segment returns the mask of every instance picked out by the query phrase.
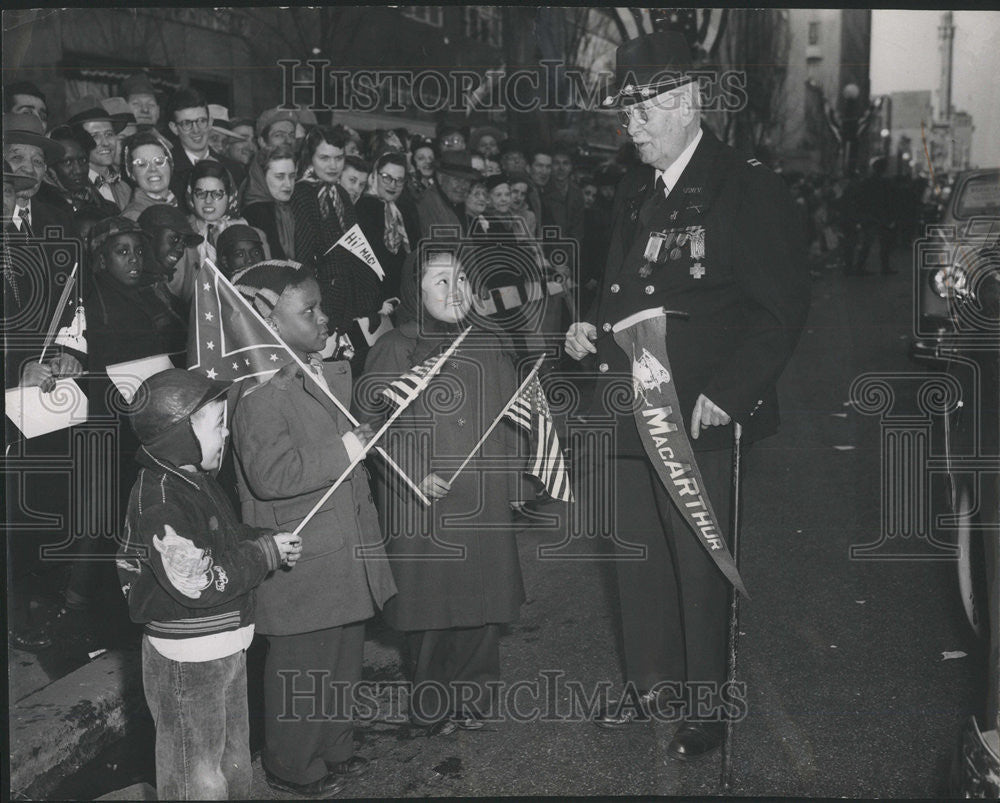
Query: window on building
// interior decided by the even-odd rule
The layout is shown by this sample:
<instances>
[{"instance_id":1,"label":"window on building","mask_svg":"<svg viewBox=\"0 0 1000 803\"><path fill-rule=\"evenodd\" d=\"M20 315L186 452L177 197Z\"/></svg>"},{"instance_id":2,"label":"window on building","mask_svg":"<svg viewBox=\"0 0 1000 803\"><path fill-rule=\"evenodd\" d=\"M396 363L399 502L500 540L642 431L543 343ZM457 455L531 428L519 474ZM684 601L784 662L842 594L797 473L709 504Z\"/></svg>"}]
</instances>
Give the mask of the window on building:
<instances>
[{"instance_id":1,"label":"window on building","mask_svg":"<svg viewBox=\"0 0 1000 803\"><path fill-rule=\"evenodd\" d=\"M442 8L438 6L425 6L418 5L414 6L405 6L400 9L402 15L415 21L437 27L442 27L443 23L443 17Z\"/></svg>"},{"instance_id":2,"label":"window on building","mask_svg":"<svg viewBox=\"0 0 1000 803\"><path fill-rule=\"evenodd\" d=\"M817 20L808 24L808 45L814 46L819 44L820 30L820 24Z\"/></svg>"},{"instance_id":3,"label":"window on building","mask_svg":"<svg viewBox=\"0 0 1000 803\"><path fill-rule=\"evenodd\" d=\"M465 33L466 37L497 47L501 47L501 38L502 28L500 8L491 6L465 6Z\"/></svg>"}]
</instances>

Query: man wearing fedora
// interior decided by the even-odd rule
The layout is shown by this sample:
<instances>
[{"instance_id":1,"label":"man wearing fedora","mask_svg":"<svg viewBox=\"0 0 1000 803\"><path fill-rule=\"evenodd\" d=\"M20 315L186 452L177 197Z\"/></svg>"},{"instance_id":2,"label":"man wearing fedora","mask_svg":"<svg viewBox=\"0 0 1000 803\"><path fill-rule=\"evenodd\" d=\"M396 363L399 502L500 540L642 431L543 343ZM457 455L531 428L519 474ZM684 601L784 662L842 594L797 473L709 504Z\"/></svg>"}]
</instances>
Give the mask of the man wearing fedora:
<instances>
[{"instance_id":1,"label":"man wearing fedora","mask_svg":"<svg viewBox=\"0 0 1000 803\"><path fill-rule=\"evenodd\" d=\"M745 160L701 125L699 86L692 69L689 45L679 32L656 32L626 42L617 50L616 92L604 100L605 107L617 107L642 163L629 171L618 186L613 207L611 244L599 296L584 322L573 324L565 336L568 355L596 363L597 381L591 415L602 417L612 375L631 384L632 360L613 340L612 325L637 312L658 306L668 310L666 347L685 427L721 529L729 528L731 451L735 422L741 425L744 445L773 433L779 424L775 384L796 345L808 308L809 284L802 233L795 224L794 204L781 179L754 159ZM725 700L728 582L675 507L648 458L631 411L618 413L613 471L620 489L628 489L628 504L616 509L615 549L640 546L644 557L616 561L627 685L622 701L599 712L596 725L619 729L661 715L670 701L671 720L684 717L667 750L671 757L685 761L710 753L722 743L725 720L734 710Z\"/></svg>"},{"instance_id":2,"label":"man wearing fedora","mask_svg":"<svg viewBox=\"0 0 1000 803\"><path fill-rule=\"evenodd\" d=\"M422 238L430 236L432 227L449 226L461 229L464 218L464 202L473 181L481 179L481 174L472 166L471 155L465 150L442 151L436 163L435 183L427 188L416 204Z\"/></svg>"},{"instance_id":3,"label":"man wearing fedora","mask_svg":"<svg viewBox=\"0 0 1000 803\"><path fill-rule=\"evenodd\" d=\"M50 205L36 199L48 166L64 157L64 146L43 135L43 123L35 114L3 114L3 142L4 158L11 166L15 173L35 179L30 188L19 190L16 195L16 203L11 222L14 229L28 237L43 237L47 228L55 227L60 229L64 235L71 236L77 232L72 218Z\"/></svg>"},{"instance_id":4,"label":"man wearing fedora","mask_svg":"<svg viewBox=\"0 0 1000 803\"><path fill-rule=\"evenodd\" d=\"M95 146L89 153L89 179L105 199L114 203L120 211L127 206L133 192L114 163L120 148L119 136L128 124L128 119L110 114L95 96L85 96L69 105L70 116L64 124L83 131L95 141Z\"/></svg>"}]
</instances>

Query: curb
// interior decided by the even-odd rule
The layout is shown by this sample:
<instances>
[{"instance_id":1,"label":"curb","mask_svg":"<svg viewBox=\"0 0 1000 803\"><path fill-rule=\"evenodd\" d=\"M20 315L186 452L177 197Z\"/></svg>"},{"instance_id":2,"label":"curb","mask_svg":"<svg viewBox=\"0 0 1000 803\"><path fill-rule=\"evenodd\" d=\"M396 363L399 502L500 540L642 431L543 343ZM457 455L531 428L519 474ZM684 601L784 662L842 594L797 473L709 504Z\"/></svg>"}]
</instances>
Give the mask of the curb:
<instances>
[{"instance_id":1,"label":"curb","mask_svg":"<svg viewBox=\"0 0 1000 803\"><path fill-rule=\"evenodd\" d=\"M147 711L141 681L141 655L137 649L109 651L77 670L14 703L10 711L10 793L12 799L44 799L60 782L95 758L100 752L129 733L131 722ZM377 677L398 676L402 665L396 634L371 627L365 642L364 675Z\"/></svg>"}]
</instances>

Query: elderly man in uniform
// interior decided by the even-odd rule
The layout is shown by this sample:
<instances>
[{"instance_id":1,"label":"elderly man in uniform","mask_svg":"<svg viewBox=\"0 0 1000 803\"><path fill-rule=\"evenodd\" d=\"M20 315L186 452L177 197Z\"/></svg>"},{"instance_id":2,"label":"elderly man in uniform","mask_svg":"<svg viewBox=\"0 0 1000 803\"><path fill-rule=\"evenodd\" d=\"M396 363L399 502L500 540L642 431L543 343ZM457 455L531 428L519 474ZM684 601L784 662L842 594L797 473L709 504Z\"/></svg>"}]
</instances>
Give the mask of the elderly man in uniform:
<instances>
[{"instance_id":1,"label":"elderly man in uniform","mask_svg":"<svg viewBox=\"0 0 1000 803\"><path fill-rule=\"evenodd\" d=\"M642 162L624 177L615 196L611 245L597 301L585 321L572 325L566 335L566 353L578 360L596 355L598 379L591 415L597 415L613 374L630 376L631 360L612 338L612 325L639 311L659 307L668 310L666 345L681 413L708 494L723 530L729 523L731 450L734 422L741 424L744 444L774 433L778 423L775 383L794 350L808 307L809 279L793 202L779 177L754 160L745 161L701 125L698 82L691 73L690 48L680 32L657 32L626 42L617 50L617 93L604 102L618 107ZM617 550L632 547L633 558L617 561L627 689L619 704L602 710L595 721L601 728L621 728L663 712L665 703L684 717L668 748L669 756L683 761L706 755L720 746L724 731L728 581L679 512L648 458L633 416L619 413L614 461L619 489L628 488L628 506L618 505L614 536ZM709 714L695 708L709 690ZM634 559L635 544L643 547L643 558Z\"/></svg>"}]
</instances>

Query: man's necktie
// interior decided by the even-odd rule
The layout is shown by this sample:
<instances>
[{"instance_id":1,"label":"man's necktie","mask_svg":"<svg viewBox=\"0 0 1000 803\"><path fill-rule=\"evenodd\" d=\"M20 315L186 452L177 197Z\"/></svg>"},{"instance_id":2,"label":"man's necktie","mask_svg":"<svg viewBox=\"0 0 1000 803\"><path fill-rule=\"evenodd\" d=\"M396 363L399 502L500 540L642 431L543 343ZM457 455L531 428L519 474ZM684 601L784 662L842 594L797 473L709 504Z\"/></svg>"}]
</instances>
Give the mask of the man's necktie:
<instances>
[{"instance_id":1,"label":"man's necktie","mask_svg":"<svg viewBox=\"0 0 1000 803\"><path fill-rule=\"evenodd\" d=\"M21 223L18 229L20 232L30 237L33 236L30 217L30 208L22 208L18 207L15 212L14 218L20 219Z\"/></svg>"},{"instance_id":2,"label":"man's necktie","mask_svg":"<svg viewBox=\"0 0 1000 803\"><path fill-rule=\"evenodd\" d=\"M657 192L661 199L667 197L667 191L665 183L662 175L657 177L655 185Z\"/></svg>"}]
</instances>

